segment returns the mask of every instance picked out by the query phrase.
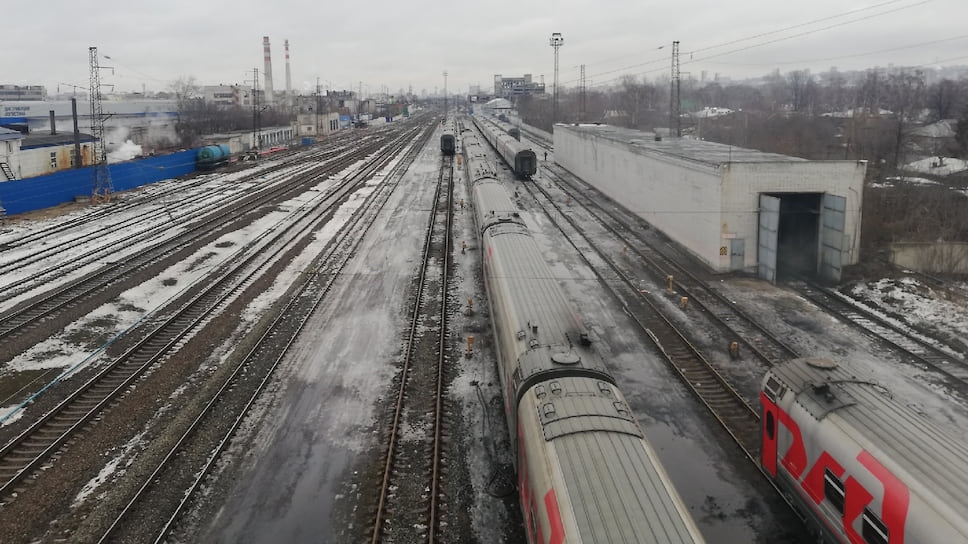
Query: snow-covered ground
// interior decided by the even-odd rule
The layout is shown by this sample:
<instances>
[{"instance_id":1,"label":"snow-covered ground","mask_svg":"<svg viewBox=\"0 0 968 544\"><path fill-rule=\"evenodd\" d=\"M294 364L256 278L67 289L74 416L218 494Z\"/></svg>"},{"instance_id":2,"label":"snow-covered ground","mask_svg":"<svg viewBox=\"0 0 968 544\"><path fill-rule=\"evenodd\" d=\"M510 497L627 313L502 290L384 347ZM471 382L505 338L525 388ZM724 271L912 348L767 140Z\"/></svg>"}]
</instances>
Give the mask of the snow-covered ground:
<instances>
[{"instance_id":1,"label":"snow-covered ground","mask_svg":"<svg viewBox=\"0 0 968 544\"><path fill-rule=\"evenodd\" d=\"M431 144L402 182L378 228L369 237L338 292L343 294L320 312L328 318L315 325L296 351L301 356L280 374L280 382L263 400L246 433L254 440L252 450L230 449L230 455L248 464L250 478L238 483L237 511L226 511L207 528L209 535L261 535L267 540L325 523L318 506L337 509L355 490L339 483L373 439L366 426L372 422L374 405L392 375L385 362L399 346L400 313L415 264L415 246L427 216L419 210L436 172L436 154ZM639 418L710 543L716 534L729 541L759 542L776 532L775 521L765 509L771 498L757 490L740 466L730 464L730 443L720 440L712 424L650 347L629 332L627 317L604 293L588 269L578 261L547 219L533 212L523 212L554 271L597 340ZM286 213L320 194L333 180L326 181L241 230L227 234L160 274L1 367L0 374L55 368L50 379L69 379L73 370L100 358L105 346L126 330L150 316L207 271L230 259L286 218ZM966 400L942 387L921 371L889 363L863 335L835 323L791 293L748 280L724 281L730 295L763 319L791 335L807 353L854 362L911 399L910 403L933 419L963 435L968 427ZM456 298L473 297L477 313L454 321L461 338L476 334L475 356L464 362L451 392L462 403L470 434L464 438L478 505L470 514L481 542L502 542L507 519L502 501L488 497L487 480L496 465L509 462L493 431L504 432L499 410L488 420L486 407L498 395L493 372L493 346L486 343L490 326L481 320L486 303L479 293L460 292ZM848 291L876 306L882 313L968 341L968 296L944 296L910 278L899 280L874 280L849 286ZM242 315L242 324L254 322L315 256L361 202L366 188L343 206L317 238ZM177 215L214 198L229 198L253 187L238 180L251 169L239 174L207 174L205 183L178 194ZM475 236L467 208L457 228L470 247L466 255L456 254L455 270L468 287L476 281ZM84 209L38 221L13 221L0 235L0 242L88 212ZM166 202L156 202L88 227L105 233L97 243L111 243L123 234L112 230L112 223L166 208ZM114 470L123 469L120 451L77 497L78 501L97 494ZM269 469L287 453L301 455L296 466L283 476L292 487L278 486L280 476ZM130 193L127 200L187 184L171 179ZM42 263L0 276L0 284L44 272ZM0 401L0 416L7 424L22 415L21 404ZM108 342L90 346L71 331L96 329ZM301 497L282 512L288 499L264 491L271 487L281 493L297 489ZM173 221L169 213L157 213L158 222ZM49 278L48 287L71 277ZM457 193L469 202L465 187Z\"/></svg>"},{"instance_id":2,"label":"snow-covered ground","mask_svg":"<svg viewBox=\"0 0 968 544\"><path fill-rule=\"evenodd\" d=\"M944 176L968 170L968 161L962 159L947 157L930 157L916 161L904 165L903 169L907 171Z\"/></svg>"}]
</instances>

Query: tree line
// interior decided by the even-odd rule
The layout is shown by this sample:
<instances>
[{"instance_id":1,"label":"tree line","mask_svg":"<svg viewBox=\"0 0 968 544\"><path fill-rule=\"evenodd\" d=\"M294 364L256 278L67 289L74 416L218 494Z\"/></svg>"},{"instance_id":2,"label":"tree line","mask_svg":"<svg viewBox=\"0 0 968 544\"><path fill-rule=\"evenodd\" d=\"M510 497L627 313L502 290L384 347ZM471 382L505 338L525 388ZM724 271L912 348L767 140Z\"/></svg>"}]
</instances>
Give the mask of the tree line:
<instances>
[{"instance_id":1,"label":"tree line","mask_svg":"<svg viewBox=\"0 0 968 544\"><path fill-rule=\"evenodd\" d=\"M927 84L925 73L919 70L891 70L874 69L859 73L846 74L834 70L816 75L804 69L783 74L776 70L757 83L700 82L684 78L680 84L681 111L697 112L707 108L727 108L735 113L708 119L685 115L679 120L686 134L704 139L813 159L865 159L874 164L896 168L905 158L904 153L913 127L945 119L960 119L954 147L934 151L968 157L968 78L942 79ZM668 77L653 81L626 75L612 87L585 89L566 88L559 92L558 123L599 122L646 131L668 128L675 123L670 117L670 81ZM522 96L516 106L527 123L551 130L553 105L549 96Z\"/></svg>"}]
</instances>

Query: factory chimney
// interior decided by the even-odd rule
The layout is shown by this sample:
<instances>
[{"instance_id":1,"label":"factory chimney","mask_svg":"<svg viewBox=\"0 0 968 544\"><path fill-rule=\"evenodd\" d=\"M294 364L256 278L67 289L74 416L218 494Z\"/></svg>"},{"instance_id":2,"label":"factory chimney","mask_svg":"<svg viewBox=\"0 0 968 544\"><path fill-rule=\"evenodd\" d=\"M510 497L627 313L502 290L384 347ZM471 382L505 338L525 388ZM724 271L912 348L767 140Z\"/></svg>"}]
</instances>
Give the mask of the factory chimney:
<instances>
[{"instance_id":1,"label":"factory chimney","mask_svg":"<svg viewBox=\"0 0 968 544\"><path fill-rule=\"evenodd\" d=\"M273 105L273 92L271 67L270 44L268 36L264 36L263 42L264 50L265 70L264 68L265 80L264 90L265 98L265 105Z\"/></svg>"},{"instance_id":2,"label":"factory chimney","mask_svg":"<svg viewBox=\"0 0 968 544\"><path fill-rule=\"evenodd\" d=\"M289 43L287 38L284 43L285 49L286 96L289 107L292 107L294 103L292 92L291 81L290 60Z\"/></svg>"}]
</instances>

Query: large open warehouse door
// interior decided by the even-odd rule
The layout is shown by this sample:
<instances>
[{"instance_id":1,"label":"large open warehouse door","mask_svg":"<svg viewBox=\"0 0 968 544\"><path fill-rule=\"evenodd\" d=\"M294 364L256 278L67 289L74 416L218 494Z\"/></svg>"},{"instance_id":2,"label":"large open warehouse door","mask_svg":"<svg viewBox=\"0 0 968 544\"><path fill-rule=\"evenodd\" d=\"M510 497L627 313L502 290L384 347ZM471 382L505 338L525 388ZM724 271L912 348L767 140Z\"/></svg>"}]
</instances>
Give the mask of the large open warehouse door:
<instances>
[{"instance_id":1,"label":"large open warehouse door","mask_svg":"<svg viewBox=\"0 0 968 544\"><path fill-rule=\"evenodd\" d=\"M776 283L777 252L780 206L780 198L760 194L759 202L758 257L758 277L772 283Z\"/></svg>"},{"instance_id":2,"label":"large open warehouse door","mask_svg":"<svg viewBox=\"0 0 968 544\"><path fill-rule=\"evenodd\" d=\"M820 258L820 276L826 281L839 282L841 278L844 245L845 237L844 233L845 227L846 201L845 197L825 193L822 195L821 208Z\"/></svg>"}]
</instances>

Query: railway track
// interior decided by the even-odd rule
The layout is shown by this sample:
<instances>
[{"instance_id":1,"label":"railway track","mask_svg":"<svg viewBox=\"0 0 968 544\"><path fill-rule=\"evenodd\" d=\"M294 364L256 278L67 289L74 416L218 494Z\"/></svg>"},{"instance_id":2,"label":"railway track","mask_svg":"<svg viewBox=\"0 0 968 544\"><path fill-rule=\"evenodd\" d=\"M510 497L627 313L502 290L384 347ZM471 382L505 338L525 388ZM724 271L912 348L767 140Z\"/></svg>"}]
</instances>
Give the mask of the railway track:
<instances>
[{"instance_id":1,"label":"railway track","mask_svg":"<svg viewBox=\"0 0 968 544\"><path fill-rule=\"evenodd\" d=\"M226 205L225 189L215 186L194 199L201 205L187 206L173 212L165 208L155 209L135 218L122 220L115 224L105 225L108 219L98 216L99 229L62 242L35 244L41 248L29 254L4 261L0 275L37 262L51 261L53 256L69 254L71 259L59 259L42 271L32 271L19 279L9 278L0 294L0 302L9 301L46 285L51 279L82 275L75 283L90 284L90 280L123 262L149 262L160 259L174 248L184 247L216 227L228 222L233 218L249 212L267 199L280 198L292 189L286 189L286 184L269 182L249 194L240 196L238 203ZM61 306L60 290L55 289L0 316L0 338ZM349 165L353 159L351 154L346 157L332 157L335 163L321 166L315 165L294 176L297 184L310 182L335 171L334 166ZM125 249L140 243L152 244L158 250L148 253L149 249L139 250L145 256L139 259L139 251L130 252ZM111 244L104 244L104 237L113 232L125 232L123 236L113 240ZM184 230L179 234L172 234L172 224L177 224ZM251 175L251 181L263 177L265 173ZM108 282L118 277L108 273ZM100 268L85 274L83 269ZM162 223L157 222L159 217L169 220Z\"/></svg>"},{"instance_id":2,"label":"railway track","mask_svg":"<svg viewBox=\"0 0 968 544\"><path fill-rule=\"evenodd\" d=\"M426 140L429 128L424 135L386 177L379 187L368 196L358 211L340 230L335 241L316 260L316 266L291 293L285 304L231 373L227 375L192 422L169 448L124 507L109 527L100 535L99 542L164 541L178 532L178 520L194 499L251 408L316 308L323 302L396 187L399 178L413 160L416 151ZM367 168L352 185L358 186L384 166L405 147L400 143ZM185 493L172 493L166 488L184 489ZM210 432L220 428L225 432ZM186 542L193 537L184 535Z\"/></svg>"},{"instance_id":3,"label":"railway track","mask_svg":"<svg viewBox=\"0 0 968 544\"><path fill-rule=\"evenodd\" d=\"M545 169L568 203L574 203L580 206L590 221L600 226L621 245L622 263L626 268L640 271L637 278L646 273L656 287L666 285L679 297L687 297L689 307L695 305L718 325L725 334L739 343L738 348L745 354L752 354L767 367L800 355L795 350L758 321L708 284L708 276L702 277L693 270L701 266L692 262L684 264L681 257L668 255L657 246L642 238L630 224L629 219L620 215L617 210L607 208L580 188L575 178L558 167L550 168ZM550 199L554 198L550 191L538 186ZM574 215L574 207L568 207L569 216Z\"/></svg>"},{"instance_id":4,"label":"railway track","mask_svg":"<svg viewBox=\"0 0 968 544\"><path fill-rule=\"evenodd\" d=\"M15 309L0 315L0 350L7 358L24 351L37 342L70 323L80 315L97 308L97 298L110 298L130 287L138 285L151 270L161 270L185 257L216 238L252 221L253 216L267 212L269 204L290 198L314 186L327 177L341 171L372 153L372 148L362 148L290 179L288 183L275 183L260 185L234 201L224 202L216 209L201 216L193 222L180 225L165 235L109 262L79 279L58 285L43 295L21 305ZM51 368L8 401L20 402L28 395L35 394L44 383L60 372Z\"/></svg>"},{"instance_id":5,"label":"railway track","mask_svg":"<svg viewBox=\"0 0 968 544\"><path fill-rule=\"evenodd\" d=\"M73 393L0 450L0 496L8 496L20 482L48 460L80 429L93 419L116 398L125 393L135 381L167 355L177 350L183 339L216 315L220 309L264 273L302 236L311 236L311 230L325 222L328 212L344 200L362 181L363 175L357 178L345 180L338 188L295 211L291 221L253 241L239 254L236 262L222 267L206 281L204 288L189 302Z\"/></svg>"},{"instance_id":6,"label":"railway track","mask_svg":"<svg viewBox=\"0 0 968 544\"><path fill-rule=\"evenodd\" d=\"M968 361L936 346L927 340L920 338L909 330L894 324L846 300L835 292L814 282L801 279L789 284L796 292L842 322L863 331L894 348L923 369L931 369L945 376L961 391L968 392Z\"/></svg>"},{"instance_id":7,"label":"railway track","mask_svg":"<svg viewBox=\"0 0 968 544\"><path fill-rule=\"evenodd\" d=\"M454 211L454 173L452 156L443 156L427 227L414 305L411 311L411 318L387 440L388 445L383 457L383 470L370 542L374 544L387 540L395 542L437 542L441 526L443 499L441 480L443 473L446 418L445 389L450 377L447 366L448 346L447 294L452 246L451 236Z\"/></svg>"},{"instance_id":8,"label":"railway track","mask_svg":"<svg viewBox=\"0 0 968 544\"><path fill-rule=\"evenodd\" d=\"M759 414L746 400L714 367L701 352L664 314L640 288L640 284L628 275L622 266L598 247L568 213L536 183L521 183L522 187L530 193L546 216L563 234L603 285L622 306L624 310L657 347L673 370L722 425L751 460L756 461L759 441Z\"/></svg>"}]
</instances>

